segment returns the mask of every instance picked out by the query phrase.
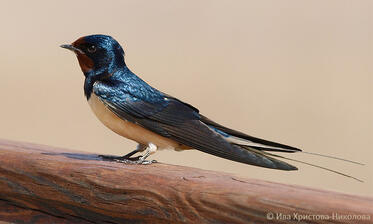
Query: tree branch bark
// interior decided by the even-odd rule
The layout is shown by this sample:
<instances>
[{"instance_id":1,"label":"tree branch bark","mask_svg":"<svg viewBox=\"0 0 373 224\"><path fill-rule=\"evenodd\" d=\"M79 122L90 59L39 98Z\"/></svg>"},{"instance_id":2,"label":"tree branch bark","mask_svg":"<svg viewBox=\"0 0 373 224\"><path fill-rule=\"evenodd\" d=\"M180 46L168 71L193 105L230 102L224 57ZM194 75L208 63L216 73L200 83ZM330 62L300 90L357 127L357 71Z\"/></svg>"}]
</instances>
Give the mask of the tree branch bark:
<instances>
[{"instance_id":1,"label":"tree branch bark","mask_svg":"<svg viewBox=\"0 0 373 224\"><path fill-rule=\"evenodd\" d=\"M127 165L113 162L101 161L97 155L46 146L4 140L0 140L0 221L20 223L298 223L299 219L306 223L373 223L373 198L349 195L299 186L295 186L237 177L229 174L159 163L150 165Z\"/></svg>"}]
</instances>

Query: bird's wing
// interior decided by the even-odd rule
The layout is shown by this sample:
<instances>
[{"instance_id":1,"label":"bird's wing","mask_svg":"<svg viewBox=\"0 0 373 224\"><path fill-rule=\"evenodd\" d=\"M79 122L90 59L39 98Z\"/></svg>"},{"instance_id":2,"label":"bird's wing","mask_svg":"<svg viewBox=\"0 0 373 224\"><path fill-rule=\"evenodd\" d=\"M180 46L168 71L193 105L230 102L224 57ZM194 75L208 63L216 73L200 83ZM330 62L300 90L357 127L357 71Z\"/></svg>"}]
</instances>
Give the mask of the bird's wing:
<instances>
[{"instance_id":1,"label":"bird's wing","mask_svg":"<svg viewBox=\"0 0 373 224\"><path fill-rule=\"evenodd\" d=\"M104 104L114 113L121 118L137 124L160 135L174 140L180 143L204 152L224 158L247 164L275 169L288 170L296 170L297 168L291 165L263 154L254 150L248 150L230 143L223 138L220 134L216 132L207 125L200 121L200 116L197 110L193 107L187 105L178 100L171 98L156 102L149 102L139 99L128 93L122 93L120 98L109 98L104 94L100 94L100 91L95 91L95 93Z\"/></svg>"},{"instance_id":2,"label":"bird's wing","mask_svg":"<svg viewBox=\"0 0 373 224\"><path fill-rule=\"evenodd\" d=\"M201 121L211 127L226 134L227 134L227 140L233 143L235 143L241 145L245 145L259 150L266 151L289 152L297 152L302 151L301 149L290 146L275 142L262 139L248 135L239 131L234 130L226 127L215 122L202 115L201 116Z\"/></svg>"},{"instance_id":3,"label":"bird's wing","mask_svg":"<svg viewBox=\"0 0 373 224\"><path fill-rule=\"evenodd\" d=\"M255 149L263 151L286 152L290 153L302 151L301 149L290 146L275 142L251 136L241 132L226 127L217 123L202 115L200 115L200 120L214 130L224 136L226 140L232 143L244 146L248 146ZM176 100L182 103L187 106L192 108L196 110L193 106L178 99L170 95L164 93L168 98Z\"/></svg>"}]
</instances>

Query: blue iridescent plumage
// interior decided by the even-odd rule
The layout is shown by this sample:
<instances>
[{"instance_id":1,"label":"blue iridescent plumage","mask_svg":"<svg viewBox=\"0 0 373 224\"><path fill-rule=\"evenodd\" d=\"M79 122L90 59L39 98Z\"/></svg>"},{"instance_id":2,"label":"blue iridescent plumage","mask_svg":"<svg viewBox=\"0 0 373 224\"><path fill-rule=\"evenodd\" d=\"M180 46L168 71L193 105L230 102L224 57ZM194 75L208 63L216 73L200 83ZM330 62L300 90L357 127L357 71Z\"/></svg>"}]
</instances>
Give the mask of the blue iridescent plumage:
<instances>
[{"instance_id":1,"label":"blue iridescent plumage","mask_svg":"<svg viewBox=\"0 0 373 224\"><path fill-rule=\"evenodd\" d=\"M132 72L127 66L124 60L124 51L117 41L107 35L91 35L79 39L71 45L63 45L77 54L80 65L86 77L84 87L85 94L88 100L94 94L110 111L123 120L131 122L159 135L176 142L181 146L185 146L224 158L248 164L276 169L293 170L298 168L284 162L280 161L265 153L266 150L271 151L291 152L300 151L299 149L289 146L253 137L225 127L210 120L199 113L198 109L152 87ZM239 139L241 143L233 142L232 137Z\"/></svg>"}]
</instances>

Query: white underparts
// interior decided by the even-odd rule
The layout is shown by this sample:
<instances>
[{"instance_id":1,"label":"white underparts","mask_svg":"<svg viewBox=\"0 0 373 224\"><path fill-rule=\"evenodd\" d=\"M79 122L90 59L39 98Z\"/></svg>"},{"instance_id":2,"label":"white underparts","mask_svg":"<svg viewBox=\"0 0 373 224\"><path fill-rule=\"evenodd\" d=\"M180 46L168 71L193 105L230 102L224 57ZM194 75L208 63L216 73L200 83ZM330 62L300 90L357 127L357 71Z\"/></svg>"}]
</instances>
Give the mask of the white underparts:
<instances>
[{"instance_id":1,"label":"white underparts","mask_svg":"<svg viewBox=\"0 0 373 224\"><path fill-rule=\"evenodd\" d=\"M187 148L173 140L159 135L141 126L136 124L120 118L107 108L101 100L93 93L88 101L88 102L93 112L104 125L116 133L124 137L135 141L140 144L145 145L153 151L160 149L187 149Z\"/></svg>"}]
</instances>

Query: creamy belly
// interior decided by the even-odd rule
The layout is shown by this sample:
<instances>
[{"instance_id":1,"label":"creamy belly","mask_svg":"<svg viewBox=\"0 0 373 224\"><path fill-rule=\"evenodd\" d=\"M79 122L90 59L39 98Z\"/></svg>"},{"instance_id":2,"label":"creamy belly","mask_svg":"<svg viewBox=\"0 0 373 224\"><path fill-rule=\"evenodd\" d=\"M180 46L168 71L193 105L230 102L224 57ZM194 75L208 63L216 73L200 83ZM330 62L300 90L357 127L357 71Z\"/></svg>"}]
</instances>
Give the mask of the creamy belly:
<instances>
[{"instance_id":1,"label":"creamy belly","mask_svg":"<svg viewBox=\"0 0 373 224\"><path fill-rule=\"evenodd\" d=\"M116 133L122 136L135 141L142 144L147 145L151 143L155 144L159 149L172 149L179 150L188 149L189 147L182 145L171 139L161 136L138 125L120 118L108 109L96 95L93 92L88 102L93 112L104 125Z\"/></svg>"}]
</instances>

